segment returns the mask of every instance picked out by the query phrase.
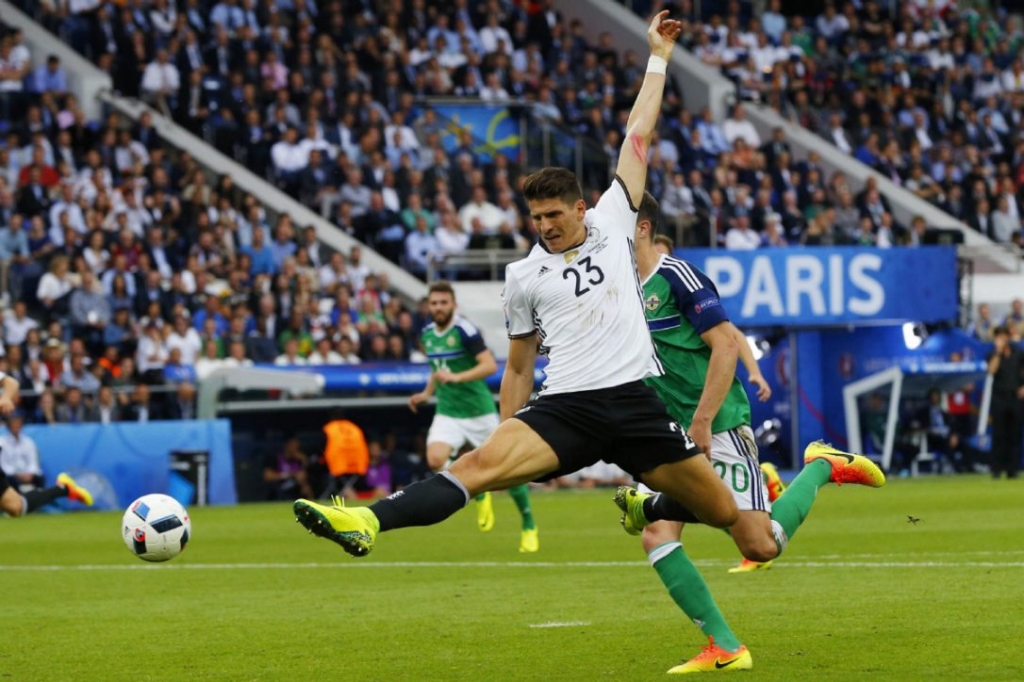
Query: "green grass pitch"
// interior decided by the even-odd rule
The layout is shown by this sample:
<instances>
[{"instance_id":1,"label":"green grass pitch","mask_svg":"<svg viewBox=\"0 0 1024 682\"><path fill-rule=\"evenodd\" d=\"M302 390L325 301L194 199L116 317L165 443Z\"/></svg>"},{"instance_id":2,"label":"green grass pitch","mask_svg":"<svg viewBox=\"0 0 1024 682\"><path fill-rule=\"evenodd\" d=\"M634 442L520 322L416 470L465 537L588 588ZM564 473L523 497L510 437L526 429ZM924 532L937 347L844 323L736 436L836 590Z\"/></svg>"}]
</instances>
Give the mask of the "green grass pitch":
<instances>
[{"instance_id":1,"label":"green grass pitch","mask_svg":"<svg viewBox=\"0 0 1024 682\"><path fill-rule=\"evenodd\" d=\"M168 564L151 566L130 556L119 536L120 514L91 512L0 520L0 581L4 594L4 634L0 651L0 680L658 680L670 666L697 653L703 643L699 631L678 612L644 559L638 540L621 532L610 491L535 493L534 505L541 531L541 553L518 554L518 518L507 494L496 499L497 527L488 535L477 533L472 508L433 528L402 530L382 536L373 554L359 561L296 525L287 504L192 509L194 539L184 554ZM893 480L882 490L826 486L804 527L772 570L738 576L725 572L739 558L726 535L696 526L686 531L686 548L702 569L719 604L755 657L748 680L1022 680L1024 665L1017 649L1024 631L1024 482L966 476Z\"/></svg>"}]
</instances>

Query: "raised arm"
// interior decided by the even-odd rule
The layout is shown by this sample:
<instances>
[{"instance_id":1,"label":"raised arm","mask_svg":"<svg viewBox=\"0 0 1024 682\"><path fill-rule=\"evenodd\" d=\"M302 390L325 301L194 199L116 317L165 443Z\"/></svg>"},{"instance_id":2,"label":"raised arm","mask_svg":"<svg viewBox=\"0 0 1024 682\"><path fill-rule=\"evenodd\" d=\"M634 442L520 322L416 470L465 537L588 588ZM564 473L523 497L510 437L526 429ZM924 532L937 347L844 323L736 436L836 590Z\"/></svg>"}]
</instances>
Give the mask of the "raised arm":
<instances>
[{"instance_id":1,"label":"raised arm","mask_svg":"<svg viewBox=\"0 0 1024 682\"><path fill-rule=\"evenodd\" d=\"M668 11L661 11L654 17L648 31L648 39L651 50L647 71L626 125L626 134L619 156L616 173L623 183L633 207L639 207L646 183L648 152L652 135L656 127L661 108L666 78L667 64L682 27L679 21L667 19Z\"/></svg>"}]
</instances>

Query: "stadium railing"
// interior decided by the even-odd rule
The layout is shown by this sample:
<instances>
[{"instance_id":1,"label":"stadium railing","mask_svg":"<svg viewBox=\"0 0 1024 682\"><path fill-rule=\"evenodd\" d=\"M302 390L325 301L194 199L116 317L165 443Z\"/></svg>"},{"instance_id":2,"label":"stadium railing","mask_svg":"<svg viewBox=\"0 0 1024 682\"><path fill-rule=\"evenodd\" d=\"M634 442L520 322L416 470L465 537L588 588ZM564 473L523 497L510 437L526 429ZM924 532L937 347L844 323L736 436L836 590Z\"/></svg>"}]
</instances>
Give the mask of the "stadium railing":
<instances>
[{"instance_id":1,"label":"stadium railing","mask_svg":"<svg viewBox=\"0 0 1024 682\"><path fill-rule=\"evenodd\" d=\"M431 282L438 278L439 273L443 276L447 273L454 271L461 273L486 271L489 275L489 281L498 281L505 265L522 258L525 253L512 249L486 249L488 250L470 251L460 254L450 254L429 262L426 275L427 282Z\"/></svg>"}]
</instances>

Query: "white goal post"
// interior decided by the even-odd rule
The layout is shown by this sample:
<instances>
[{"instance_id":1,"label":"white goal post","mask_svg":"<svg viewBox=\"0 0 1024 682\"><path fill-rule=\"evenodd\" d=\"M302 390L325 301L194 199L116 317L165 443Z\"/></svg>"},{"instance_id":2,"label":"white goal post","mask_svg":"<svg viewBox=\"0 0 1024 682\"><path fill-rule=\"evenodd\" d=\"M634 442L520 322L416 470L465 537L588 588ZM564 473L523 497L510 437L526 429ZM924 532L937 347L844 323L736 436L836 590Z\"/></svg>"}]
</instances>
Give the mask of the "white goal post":
<instances>
[{"instance_id":1,"label":"white goal post","mask_svg":"<svg viewBox=\"0 0 1024 682\"><path fill-rule=\"evenodd\" d=\"M987 364L982 361L963 362L911 362L889 368L850 383L843 388L843 400L849 447L852 452L863 452L862 433L858 398L890 385L889 402L881 460L883 470L890 470L900 412L900 402L904 396L919 397L925 395L932 387L943 391L958 390L970 382L984 381L983 395L978 418L977 435L982 436L986 432L991 399L992 379L987 370Z\"/></svg>"}]
</instances>

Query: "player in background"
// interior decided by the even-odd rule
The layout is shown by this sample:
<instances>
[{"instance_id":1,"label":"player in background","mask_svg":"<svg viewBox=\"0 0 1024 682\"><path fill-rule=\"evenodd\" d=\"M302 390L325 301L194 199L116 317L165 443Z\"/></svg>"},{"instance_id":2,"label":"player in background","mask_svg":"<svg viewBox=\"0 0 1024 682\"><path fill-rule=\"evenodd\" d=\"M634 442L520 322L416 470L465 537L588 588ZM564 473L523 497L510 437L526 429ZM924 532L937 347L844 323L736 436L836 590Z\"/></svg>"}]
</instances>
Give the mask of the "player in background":
<instances>
[{"instance_id":1,"label":"player in background","mask_svg":"<svg viewBox=\"0 0 1024 682\"><path fill-rule=\"evenodd\" d=\"M771 398L772 392L770 386L764 378L748 344L741 331L730 324L739 344L739 359L744 365L748 373L748 382L756 386L756 395L760 402L764 402ZM770 462L760 462L760 467L769 502L774 503L785 490L785 485L775 465ZM739 565L729 569L729 573L741 573L770 568L772 561L758 562L743 557ZM673 240L666 235L655 234L653 238L653 248L656 253L671 256L674 248Z\"/></svg>"},{"instance_id":2,"label":"player in background","mask_svg":"<svg viewBox=\"0 0 1024 682\"><path fill-rule=\"evenodd\" d=\"M661 372L644 317L642 296L632 248L638 208L646 185L648 152L661 107L668 61L683 26L663 11L654 17L647 33L651 54L644 80L628 119L613 183L589 212L576 176L564 168L545 168L527 177L523 191L541 240L525 258L507 266L503 300L510 343L500 394L501 423L484 444L456 460L449 468L368 507L326 506L302 499L293 504L296 520L311 532L338 544L355 557L368 555L381 531L439 523L459 510L475 495L572 472L601 460L615 463L652 488L669 494L658 497L659 514L679 516L724 529L740 518L734 498L680 425L667 414L664 405L642 379ZM547 354L546 381L537 398L531 399L537 353Z\"/></svg>"},{"instance_id":3,"label":"player in background","mask_svg":"<svg viewBox=\"0 0 1024 682\"><path fill-rule=\"evenodd\" d=\"M440 281L429 285L428 304L433 323L426 326L421 335L422 347L428 358L432 371L425 389L409 397L409 407L414 412L435 394L437 398L436 413L427 436L427 461L432 470L438 472L446 468L460 453L464 445L479 447L498 426L499 418L493 397L484 380L497 371L495 359L475 327L456 313L455 293L451 283ZM528 485L524 484L508 489L523 518L519 552L536 552L539 548L538 530L531 511ZM478 527L483 533L492 530L495 522L491 492L484 492L476 497Z\"/></svg>"},{"instance_id":4,"label":"player in background","mask_svg":"<svg viewBox=\"0 0 1024 682\"><path fill-rule=\"evenodd\" d=\"M748 348L741 332L730 322L722 306L715 285L702 271L684 261L659 252L651 239L660 213L656 199L645 191L636 223L636 258L645 298L645 313L654 343L666 373L648 380L668 407L669 414L682 423L731 491L740 510L739 521L727 530L744 556L755 562L769 562L781 553L808 514L820 487L829 482L883 486L885 478L880 469L866 457L841 452L819 441L811 444L805 451L805 467L773 506L769 500L768 489L758 465L758 453L752 430L749 399L735 372L742 348ZM752 668L752 658L719 611L702 576L682 549L680 519L658 514L655 505L659 494L622 486L614 499L623 511L622 525L630 534L643 534L642 542L649 559L674 601L710 640L700 655L668 671L675 674ZM766 397L767 387L759 373L752 373L760 397ZM751 356L745 360L749 371L755 364Z\"/></svg>"},{"instance_id":5,"label":"player in background","mask_svg":"<svg viewBox=\"0 0 1024 682\"><path fill-rule=\"evenodd\" d=\"M3 471L0 471L0 510L12 517L17 517L33 511L62 497L81 502L91 507L94 499L89 491L75 483L71 476L65 473L58 474L56 485L49 487L30 491L23 495L10 483ZM19 393L19 382L15 379L0 371L0 383L2 387L0 394L0 415L6 418L14 411Z\"/></svg>"}]
</instances>

